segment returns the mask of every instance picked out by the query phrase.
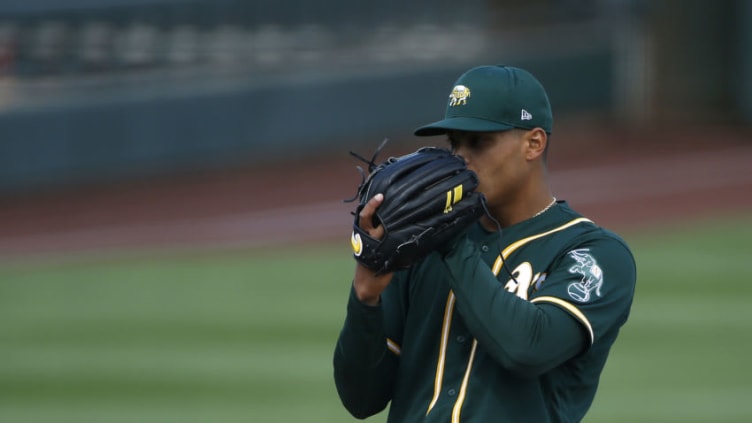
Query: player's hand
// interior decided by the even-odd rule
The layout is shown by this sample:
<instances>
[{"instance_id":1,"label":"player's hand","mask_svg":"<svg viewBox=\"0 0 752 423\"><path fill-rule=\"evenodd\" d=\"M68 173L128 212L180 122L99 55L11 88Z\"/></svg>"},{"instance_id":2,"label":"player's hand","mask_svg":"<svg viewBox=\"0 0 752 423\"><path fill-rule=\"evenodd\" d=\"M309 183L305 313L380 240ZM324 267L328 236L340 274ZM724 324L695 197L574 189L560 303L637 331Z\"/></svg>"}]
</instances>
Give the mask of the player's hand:
<instances>
[{"instance_id":1,"label":"player's hand","mask_svg":"<svg viewBox=\"0 0 752 423\"><path fill-rule=\"evenodd\" d=\"M380 294L388 285L392 277L392 273L376 276L375 272L357 262L353 284L358 299L365 304L374 305L379 304ZM374 239L381 239L384 235L384 229L382 225L373 226L373 218L378 207L383 201L383 194L379 193L368 201L359 214L359 226L365 231Z\"/></svg>"},{"instance_id":2,"label":"player's hand","mask_svg":"<svg viewBox=\"0 0 752 423\"><path fill-rule=\"evenodd\" d=\"M359 214L359 220L358 225L373 238L379 240L384 236L384 229L382 225L374 226L373 223L373 219L377 208L383 202L384 198L383 194L378 193L367 202Z\"/></svg>"}]
</instances>

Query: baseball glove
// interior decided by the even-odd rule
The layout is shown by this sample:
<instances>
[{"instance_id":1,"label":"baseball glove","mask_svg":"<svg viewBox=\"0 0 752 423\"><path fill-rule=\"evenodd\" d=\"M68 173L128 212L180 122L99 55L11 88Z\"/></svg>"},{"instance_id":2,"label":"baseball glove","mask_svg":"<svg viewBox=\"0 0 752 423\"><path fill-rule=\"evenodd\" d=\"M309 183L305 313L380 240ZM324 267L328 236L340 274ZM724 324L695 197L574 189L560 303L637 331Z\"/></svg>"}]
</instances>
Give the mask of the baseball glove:
<instances>
[{"instance_id":1,"label":"baseball glove","mask_svg":"<svg viewBox=\"0 0 752 423\"><path fill-rule=\"evenodd\" d=\"M407 268L442 245L453 240L475 222L485 212L484 196L476 191L478 180L476 174L467 168L463 159L444 149L432 147L425 147L401 157L392 157L377 166L374 161L383 143L370 162L356 154L352 154L369 164L369 175L360 169L363 180L353 201L358 200L359 204L354 213L355 218L351 240L355 259L379 275ZM359 213L370 199L378 193L385 195L383 201L375 212L373 226L383 225L385 235L380 239L374 239L359 226Z\"/></svg>"}]
</instances>

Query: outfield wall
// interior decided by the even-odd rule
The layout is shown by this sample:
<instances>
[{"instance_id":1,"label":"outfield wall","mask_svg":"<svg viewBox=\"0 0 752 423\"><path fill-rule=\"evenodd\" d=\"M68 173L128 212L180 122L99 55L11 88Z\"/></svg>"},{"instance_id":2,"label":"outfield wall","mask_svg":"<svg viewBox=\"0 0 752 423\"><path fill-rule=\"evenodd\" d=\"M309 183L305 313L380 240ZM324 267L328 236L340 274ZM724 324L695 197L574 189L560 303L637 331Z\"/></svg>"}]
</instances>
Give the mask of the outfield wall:
<instances>
[{"instance_id":1,"label":"outfield wall","mask_svg":"<svg viewBox=\"0 0 752 423\"><path fill-rule=\"evenodd\" d=\"M284 157L312 155L370 140L375 146L383 137L409 137L413 128L442 116L446 97L456 76L471 65L462 63L440 67L346 73L307 80L298 73L275 79L269 78L267 84L249 78L210 93L167 90L155 83L143 89L155 94L134 95L116 90L93 101L5 112L0 115L0 132L5 140L0 145L0 189L6 192L48 189L74 184L98 183L215 167L247 165ZM533 70L549 88L554 107L561 112L587 111L608 115L611 96L609 89L611 73L609 52L597 52L555 61L527 61L515 63ZM589 86L591 90L579 91L581 86Z\"/></svg>"},{"instance_id":2,"label":"outfield wall","mask_svg":"<svg viewBox=\"0 0 752 423\"><path fill-rule=\"evenodd\" d=\"M752 124L752 9L747 1L709 2L698 0L546 2L467 0L459 10L452 1L354 3L341 0L308 1L172 0L29 0L0 4L0 194L41 191L85 184L98 184L230 166L252 166L260 162L337 151L356 142L378 143L383 137L408 138L413 128L441 116L448 91L457 75L472 65L502 63L529 68L548 88L557 119L575 114L632 127L653 124Z\"/></svg>"}]
</instances>

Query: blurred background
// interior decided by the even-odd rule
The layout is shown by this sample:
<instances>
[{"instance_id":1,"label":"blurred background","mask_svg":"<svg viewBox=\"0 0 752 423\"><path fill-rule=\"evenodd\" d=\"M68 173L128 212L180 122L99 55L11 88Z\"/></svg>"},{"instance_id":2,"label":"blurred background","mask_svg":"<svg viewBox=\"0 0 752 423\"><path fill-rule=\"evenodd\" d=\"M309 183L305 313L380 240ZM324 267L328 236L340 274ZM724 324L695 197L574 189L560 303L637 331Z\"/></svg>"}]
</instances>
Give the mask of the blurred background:
<instances>
[{"instance_id":1,"label":"blurred background","mask_svg":"<svg viewBox=\"0 0 752 423\"><path fill-rule=\"evenodd\" d=\"M507 64L530 69L546 86L555 112L550 175L557 195L599 222L621 232L634 248L641 274L634 312L610 361L589 422L752 422L750 371L742 364L752 350L749 255L752 223L752 2L744 0L488 0L396 2L201 0L5 0L0 7L0 422L353 421L339 405L331 378L331 352L344 315L352 264L347 245L352 205L341 201L352 196L360 180L349 150L368 157L384 137L390 139L383 156L411 151L426 141L412 138L412 129L442 117L448 93L459 73L479 64Z\"/></svg>"},{"instance_id":2,"label":"blurred background","mask_svg":"<svg viewBox=\"0 0 752 423\"><path fill-rule=\"evenodd\" d=\"M372 144L385 137L409 136L411 129L440 116L448 87L460 72L476 64L505 63L525 67L537 74L549 90L559 123L575 117L628 126L710 124L750 125L752 118L752 7L747 1L657 0L535 0L531 1L469 0L461 5L447 1L396 2L188 0L29 0L1 2L0 12L0 190L6 192L103 181L262 162L274 158L327 153L365 138Z\"/></svg>"}]
</instances>

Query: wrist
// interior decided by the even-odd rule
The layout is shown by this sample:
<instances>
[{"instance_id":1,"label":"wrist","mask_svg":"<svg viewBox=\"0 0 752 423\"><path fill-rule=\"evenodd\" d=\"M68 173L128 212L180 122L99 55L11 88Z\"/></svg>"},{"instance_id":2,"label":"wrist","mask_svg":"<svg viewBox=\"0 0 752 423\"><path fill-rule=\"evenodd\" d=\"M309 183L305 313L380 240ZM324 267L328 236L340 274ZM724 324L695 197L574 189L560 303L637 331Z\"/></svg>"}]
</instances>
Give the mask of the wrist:
<instances>
[{"instance_id":1,"label":"wrist","mask_svg":"<svg viewBox=\"0 0 752 423\"><path fill-rule=\"evenodd\" d=\"M356 296L359 301L367 305L375 306L380 303L381 293L391 281L392 273L377 276L373 271L358 263L356 267L355 275L353 279L353 288Z\"/></svg>"},{"instance_id":2,"label":"wrist","mask_svg":"<svg viewBox=\"0 0 752 423\"><path fill-rule=\"evenodd\" d=\"M367 291L368 290L358 289L357 285L354 285L355 295L359 302L365 305L372 306L376 306L380 304L380 293L375 293Z\"/></svg>"}]
</instances>

